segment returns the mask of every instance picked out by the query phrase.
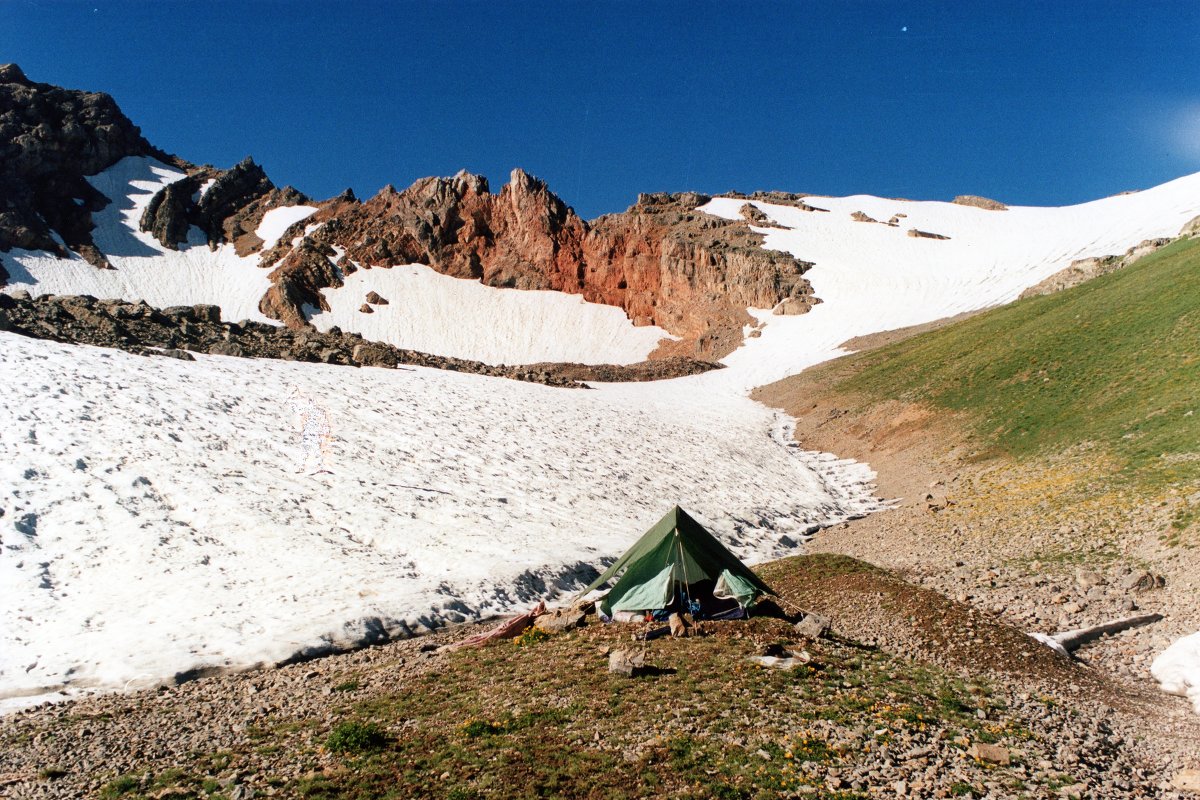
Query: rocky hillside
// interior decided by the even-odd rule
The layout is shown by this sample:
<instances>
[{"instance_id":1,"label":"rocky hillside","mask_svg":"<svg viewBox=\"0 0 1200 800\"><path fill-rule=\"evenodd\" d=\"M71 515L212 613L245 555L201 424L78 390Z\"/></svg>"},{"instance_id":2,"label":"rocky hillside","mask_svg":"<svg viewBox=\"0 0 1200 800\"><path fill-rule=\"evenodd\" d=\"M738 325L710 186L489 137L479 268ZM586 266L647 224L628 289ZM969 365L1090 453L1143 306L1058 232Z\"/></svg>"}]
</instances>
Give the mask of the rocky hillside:
<instances>
[{"instance_id":1,"label":"rocky hillside","mask_svg":"<svg viewBox=\"0 0 1200 800\"><path fill-rule=\"evenodd\" d=\"M1200 384L1189 345L1196 337L1195 307L1200 296L1200 239L1177 241L1121 270L1047 296L1032 298L826 364L759 390L755 397L798 416L797 437L805 448L827 449L870 462L880 475L880 493L896 498L895 509L822 534L817 546L882 564L1024 627L1045 634L1084 628L1134 614L1161 613L1162 620L1088 646L1080 656L1148 689L1155 686L1149 665L1171 642L1200 628L1200 564L1196 556L1200 434L1191 419Z\"/></svg>"},{"instance_id":2,"label":"rocky hillside","mask_svg":"<svg viewBox=\"0 0 1200 800\"><path fill-rule=\"evenodd\" d=\"M530 365L491 365L478 361L427 354L365 339L357 333L344 333L336 328L322 333L309 328L294 329L245 320L239 323L223 322L219 307L210 305L180 306L157 310L143 302L133 303L82 296L42 296L34 299L24 292L0 295L0 330L41 339L115 348L142 355L194 360L192 353L385 368L412 365L568 387L583 387L583 381L625 382L674 378L720 368L720 364L676 357L625 365L588 365L568 363L541 363Z\"/></svg>"},{"instance_id":3,"label":"rocky hillside","mask_svg":"<svg viewBox=\"0 0 1200 800\"><path fill-rule=\"evenodd\" d=\"M99 268L108 267L107 259L93 246L91 214L111 202L84 180L128 156L154 156L174 164L175 160L152 147L107 94L69 90L29 80L17 65L0 65L0 252L18 248L48 251L65 258L71 250ZM0 265L0 281L8 278Z\"/></svg>"},{"instance_id":4,"label":"rocky hillside","mask_svg":"<svg viewBox=\"0 0 1200 800\"><path fill-rule=\"evenodd\" d=\"M622 308L635 325L658 325L680 338L654 354L723 357L740 344L749 306L770 308L785 303L787 313L803 313L817 301L803 275L811 265L783 252L762 249L763 237L750 229L750 219L729 221L695 211L711 198L699 194L643 195L625 212L585 222L541 181L517 169L499 193L492 193L485 178L463 172L451 178L424 178L401 192L389 186L362 202L349 191L317 204L291 187L278 188L250 158L227 170L194 165L153 148L107 95L69 90L29 81L16 65L0 66L0 249L44 250L65 258L74 251L101 269L110 265L93 241L91 213L112 202L84 180L128 156L152 156L184 171L186 176L155 193L139 223L167 248L180 248L193 227L203 232L211 248L228 243L242 256L260 252L265 244L255 233L268 209L313 204L318 212L289 230L270 251L262 253L261 267L270 268L272 285L260 301L261 312L294 328L308 327L304 306L329 309L320 290L343 285L344 276L357 270L420 262L453 277L479 280L488 286L561 291Z\"/></svg>"}]
</instances>

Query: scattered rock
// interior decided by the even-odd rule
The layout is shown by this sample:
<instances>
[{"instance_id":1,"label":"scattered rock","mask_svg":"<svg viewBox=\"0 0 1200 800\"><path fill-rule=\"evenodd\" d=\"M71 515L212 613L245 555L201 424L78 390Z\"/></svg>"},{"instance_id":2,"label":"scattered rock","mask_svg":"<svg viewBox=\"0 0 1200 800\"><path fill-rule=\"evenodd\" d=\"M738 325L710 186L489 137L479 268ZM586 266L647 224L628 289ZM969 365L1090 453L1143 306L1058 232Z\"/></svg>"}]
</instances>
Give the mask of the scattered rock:
<instances>
[{"instance_id":1,"label":"scattered rock","mask_svg":"<svg viewBox=\"0 0 1200 800\"><path fill-rule=\"evenodd\" d=\"M878 223L878 221L861 211L855 211L851 213L851 218L855 221L873 223Z\"/></svg>"},{"instance_id":2,"label":"scattered rock","mask_svg":"<svg viewBox=\"0 0 1200 800\"><path fill-rule=\"evenodd\" d=\"M117 348L140 355L163 355L169 349L175 357L191 360L187 351L239 357L271 358L314 363L392 367L407 364L541 383L552 386L584 388L583 379L610 382L654 380L679 377L721 368L720 364L677 356L627 365L587 365L546 362L533 365L506 366L422 353L366 340L356 333L345 333L334 327L323 333L310 328L299 330L245 320L235 323L222 322L219 307L210 305L176 306L158 310L142 302L130 303L118 300L100 300L87 296L42 296L34 299L27 292L15 291L10 294L0 293L0 319L9 331L36 338Z\"/></svg>"},{"instance_id":3,"label":"scattered rock","mask_svg":"<svg viewBox=\"0 0 1200 800\"><path fill-rule=\"evenodd\" d=\"M359 312L365 314L370 314L374 313L374 311L370 304L364 303L359 307Z\"/></svg>"},{"instance_id":4,"label":"scattered rock","mask_svg":"<svg viewBox=\"0 0 1200 800\"><path fill-rule=\"evenodd\" d=\"M366 303L374 305L388 305L390 302L374 291L369 291L366 296Z\"/></svg>"}]
</instances>

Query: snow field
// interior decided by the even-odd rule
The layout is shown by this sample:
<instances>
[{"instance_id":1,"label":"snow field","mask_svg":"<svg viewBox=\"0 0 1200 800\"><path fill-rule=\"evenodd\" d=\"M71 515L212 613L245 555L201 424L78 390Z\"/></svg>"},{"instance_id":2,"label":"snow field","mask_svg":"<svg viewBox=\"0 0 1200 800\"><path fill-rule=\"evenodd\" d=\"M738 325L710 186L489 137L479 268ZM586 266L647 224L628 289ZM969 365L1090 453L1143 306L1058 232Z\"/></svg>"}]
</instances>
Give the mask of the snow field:
<instances>
[{"instance_id":1,"label":"snow field","mask_svg":"<svg viewBox=\"0 0 1200 800\"><path fill-rule=\"evenodd\" d=\"M661 340L675 338L659 327L634 327L621 308L584 301L581 296L551 291L527 291L489 287L475 280L447 277L424 265L405 265L382 269L360 269L344 278L345 286L322 291L332 311L314 311L309 320L321 331L334 326L362 334L365 338L433 354L473 359L495 364L521 364L551 361L590 363L632 363L645 360ZM359 312L369 291L374 291L390 302L373 307L371 315Z\"/></svg>"},{"instance_id":2,"label":"snow field","mask_svg":"<svg viewBox=\"0 0 1200 800\"><path fill-rule=\"evenodd\" d=\"M0 384L10 387L0 407L0 536L0 703L10 707L80 690L137 688L188 670L279 661L297 652L364 641L373 629L397 631L522 607L557 582L617 556L676 501L696 511L741 555L756 561L786 552L817 526L877 509L868 467L783 447L769 433L781 424L773 413L742 397L704 398L645 384L618 392L573 390L431 370L364 369L204 356L185 362L0 334ZM334 423L334 475L296 475L301 442L284 398L294 384L326 405Z\"/></svg>"},{"instance_id":3,"label":"snow field","mask_svg":"<svg viewBox=\"0 0 1200 800\"><path fill-rule=\"evenodd\" d=\"M1147 190L1063 208L1012 207L1002 212L940 202L900 201L861 195L841 198L809 197L806 202L829 212L806 212L790 206L752 203L785 228L755 228L766 235L765 248L784 250L815 265L805 275L823 302L802 316L774 316L768 308L751 312L764 325L761 337L752 339L724 360L731 369L709 375L709 380L745 390L782 378L848 352L839 346L852 337L923 323L1016 300L1020 292L1081 258L1121 253L1145 239L1177 235L1182 226L1200 213L1200 172ZM738 218L744 199L715 198L700 210L730 219ZM853 221L854 210L882 221L903 213L898 227ZM910 228L952 237L948 241L909 237Z\"/></svg>"}]
</instances>

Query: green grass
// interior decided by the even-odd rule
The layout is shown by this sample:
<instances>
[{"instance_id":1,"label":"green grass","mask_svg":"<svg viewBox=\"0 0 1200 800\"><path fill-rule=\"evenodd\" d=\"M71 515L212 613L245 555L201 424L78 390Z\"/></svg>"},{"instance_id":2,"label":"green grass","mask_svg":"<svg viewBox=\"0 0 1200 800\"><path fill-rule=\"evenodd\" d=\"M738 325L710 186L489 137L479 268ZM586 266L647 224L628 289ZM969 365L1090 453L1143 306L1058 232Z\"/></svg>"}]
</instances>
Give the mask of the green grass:
<instances>
[{"instance_id":1,"label":"green grass","mask_svg":"<svg viewBox=\"0 0 1200 800\"><path fill-rule=\"evenodd\" d=\"M1200 238L1175 243L1125 269L1056 294L1024 300L853 358L858 368L846 373L840 367L829 374L845 376L833 388L861 396L867 403L890 399L921 403L960 413L973 427L986 455L1002 454L1019 460L1088 444L1115 459L1115 470L1124 478L1151 490L1200 481L1200 412L1200 341Z\"/></svg>"},{"instance_id":2,"label":"green grass","mask_svg":"<svg viewBox=\"0 0 1200 800\"><path fill-rule=\"evenodd\" d=\"M349 721L341 723L334 728L327 738L325 744L328 750L335 753L362 753L380 749L387 743L387 735L377 724Z\"/></svg>"},{"instance_id":3,"label":"green grass","mask_svg":"<svg viewBox=\"0 0 1200 800\"><path fill-rule=\"evenodd\" d=\"M651 651L652 662L668 670L659 676L633 680L606 672L602 647L629 646L627 631L600 626L552 637L529 649L503 644L455 652L437 673L421 676L391 692L358 699L345 712L355 719L370 719L393 735L378 749L339 753L342 769L308 776L285 787L284 793L305 797L366 798L370 797L621 798L681 797L772 798L801 792L810 797L848 799L854 793L827 790L822 779L824 767L853 764L884 739L863 740L854 730L912 731L929 741L944 726L961 732L976 724L973 714L939 707L938 698L962 687L957 677L889 655L831 642L808 643L816 664L789 672L759 668L745 661L765 643L786 640L792 628L782 620L758 618L736 623L709 623L722 632L697 639L655 641ZM316 731L287 731L290 749L321 741ZM829 565L834 572L852 571L853 563L838 561Z\"/></svg>"}]
</instances>

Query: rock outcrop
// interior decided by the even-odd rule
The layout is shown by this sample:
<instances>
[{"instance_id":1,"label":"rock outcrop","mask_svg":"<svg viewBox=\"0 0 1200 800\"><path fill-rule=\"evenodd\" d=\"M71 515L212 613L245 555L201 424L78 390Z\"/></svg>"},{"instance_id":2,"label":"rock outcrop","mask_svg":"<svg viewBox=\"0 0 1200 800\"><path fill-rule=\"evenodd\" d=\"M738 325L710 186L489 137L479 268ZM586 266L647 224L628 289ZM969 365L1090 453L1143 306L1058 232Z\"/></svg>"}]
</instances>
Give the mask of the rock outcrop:
<instances>
[{"instance_id":1,"label":"rock outcrop","mask_svg":"<svg viewBox=\"0 0 1200 800\"><path fill-rule=\"evenodd\" d=\"M47 251L66 258L71 250L101 268L110 266L91 240L92 213L105 207L110 201L84 180L126 157L152 155L172 164L177 160L153 148L107 94L69 90L29 80L15 63L0 66L0 252L16 248Z\"/></svg>"},{"instance_id":2,"label":"rock outcrop","mask_svg":"<svg viewBox=\"0 0 1200 800\"><path fill-rule=\"evenodd\" d=\"M742 326L750 321L745 307L773 307L785 299L811 297L811 288L802 275L811 265L782 252L763 250L762 239L745 221L724 220L694 210L711 198L693 193L641 195L629 210L585 223L540 181L518 169L497 195L490 192L485 178L463 172L451 178L423 178L401 193L390 186L363 203L347 199L329 203L304 222L320 226L294 248L290 240L303 232L299 226L285 233L276 247L263 255L263 264L273 266L272 287L259 305L263 313L293 327L304 326L303 305L328 308L320 289L344 285L341 277L360 269L421 262L451 277L476 279L492 287L553 290L582 295L586 300L621 307L636 325L657 324L682 339L663 348L657 355L693 355L718 359L740 344Z\"/></svg>"},{"instance_id":3,"label":"rock outcrop","mask_svg":"<svg viewBox=\"0 0 1200 800\"><path fill-rule=\"evenodd\" d=\"M1080 284L1097 277L1114 272L1127 266L1173 241L1168 238L1158 238L1144 241L1126 251L1124 255L1112 255L1075 260L1063 269L1020 293L1020 299L1051 294Z\"/></svg>"},{"instance_id":4,"label":"rock outcrop","mask_svg":"<svg viewBox=\"0 0 1200 800\"><path fill-rule=\"evenodd\" d=\"M914 238L923 238L937 240L950 240L949 236L921 230L914 228L912 228L907 231L907 236Z\"/></svg>"},{"instance_id":5,"label":"rock outcrop","mask_svg":"<svg viewBox=\"0 0 1200 800\"><path fill-rule=\"evenodd\" d=\"M143 302L134 303L83 296L44 296L34 299L24 292L0 293L0 330L48 340L116 348L142 355L163 355L191 360L193 352L227 356L263 358L357 366L395 368L399 365L414 365L568 387L583 387L582 381L638 381L680 377L722 367L718 364L688 359L673 359L629 365L586 365L550 362L523 366L491 365L471 360L427 354L363 339L360 335L335 329L322 333L310 328L295 329L251 321L236 323L222 322L219 308L211 305L180 306L157 310Z\"/></svg>"},{"instance_id":6,"label":"rock outcrop","mask_svg":"<svg viewBox=\"0 0 1200 800\"><path fill-rule=\"evenodd\" d=\"M229 170L220 170L210 167L190 167L187 176L160 189L149 202L140 221L141 230L152 233L163 246L173 249L186 242L189 228L196 225L204 234L210 247L226 242L233 243L239 255L246 255L260 248L264 243L255 232L266 212L273 208L309 202L308 198L290 186L278 190L259 165L248 157Z\"/></svg>"},{"instance_id":7,"label":"rock outcrop","mask_svg":"<svg viewBox=\"0 0 1200 800\"><path fill-rule=\"evenodd\" d=\"M953 203L955 204L980 208L987 210L1003 211L1009 209L1004 203L985 197L970 195L959 195L954 198Z\"/></svg>"}]
</instances>

